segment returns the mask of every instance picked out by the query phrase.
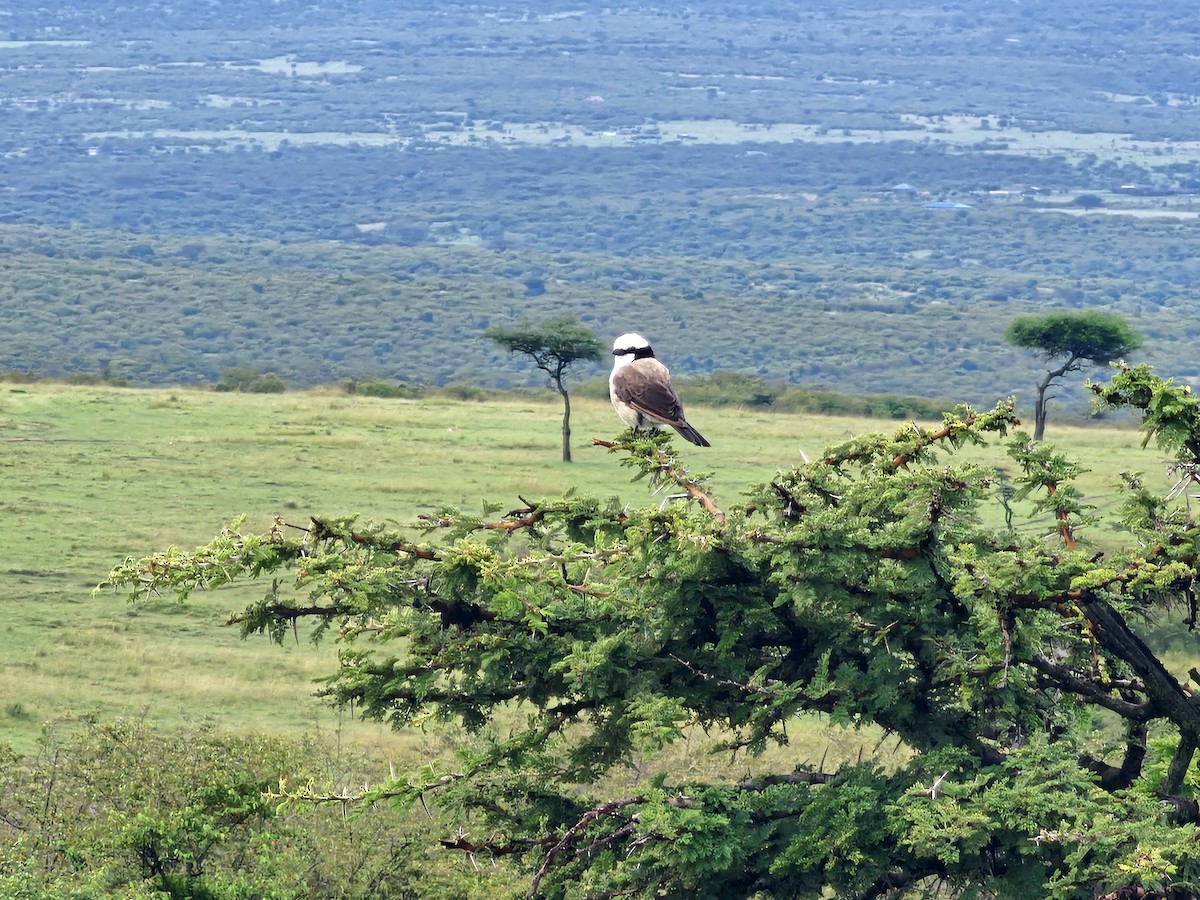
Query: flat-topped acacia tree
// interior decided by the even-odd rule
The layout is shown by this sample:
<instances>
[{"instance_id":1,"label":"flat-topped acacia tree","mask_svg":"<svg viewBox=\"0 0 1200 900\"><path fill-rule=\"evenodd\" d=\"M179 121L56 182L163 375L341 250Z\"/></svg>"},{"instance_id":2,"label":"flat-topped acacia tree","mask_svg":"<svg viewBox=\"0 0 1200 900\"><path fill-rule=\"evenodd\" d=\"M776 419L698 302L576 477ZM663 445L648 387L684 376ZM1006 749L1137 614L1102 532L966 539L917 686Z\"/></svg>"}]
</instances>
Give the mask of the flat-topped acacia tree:
<instances>
[{"instance_id":1,"label":"flat-topped acacia tree","mask_svg":"<svg viewBox=\"0 0 1200 900\"><path fill-rule=\"evenodd\" d=\"M530 358L536 367L546 372L552 385L561 396L564 406L562 422L562 460L568 463L572 461L570 441L570 399L565 380L566 370L580 362L599 362L602 358L603 348L593 332L572 316L562 316L537 324L524 323L513 327L495 326L486 329L484 335L514 353L520 353Z\"/></svg>"},{"instance_id":2,"label":"flat-topped acacia tree","mask_svg":"<svg viewBox=\"0 0 1200 900\"><path fill-rule=\"evenodd\" d=\"M1122 317L1095 310L1082 311L1063 311L1019 317L1011 322L1004 338L1010 344L1035 351L1045 360L1049 367L1043 378L1036 383L1034 440L1043 440L1047 416L1048 390L1052 384L1067 374L1081 369L1086 362L1102 365L1126 356L1141 345L1141 338Z\"/></svg>"},{"instance_id":3,"label":"flat-topped acacia tree","mask_svg":"<svg viewBox=\"0 0 1200 900\"><path fill-rule=\"evenodd\" d=\"M736 505L718 504L664 436L626 433L608 444L625 464L695 501L629 507L579 496L526 504L490 521L447 509L403 531L332 518L256 534L229 529L203 548L129 561L109 577L137 597L257 577L270 583L268 595L235 617L244 632L283 636L305 621L341 643L340 664L321 690L329 699L401 728L420 722L456 722L479 736L457 755L353 797L309 787L291 799L438 804L462 825L441 841L446 850L524 868L530 897L912 897L942 887L952 896L1080 898L1195 898L1200 871L1196 760L1200 701L1142 640L1139 622L1194 618L1200 530L1183 503L1126 474L1119 517L1129 541L1103 554L1084 540L1085 502L1072 483L1079 467L1057 450L1018 431L1010 402L983 413L960 407L939 426L860 436L767 480ZM1200 400L1144 368L1124 368L1096 391L1102 403L1141 410L1145 430L1188 472L1200 464ZM885 765L868 757L835 762L788 756L789 730L807 713L847 727L875 725L902 749ZM728 751L762 755L752 775L744 762L654 768L655 753L693 736L700 728ZM1050 537L1026 535L1001 525L1001 503L988 454L1018 470L1005 503L1056 522ZM627 776L636 759L645 778Z\"/></svg>"}]
</instances>

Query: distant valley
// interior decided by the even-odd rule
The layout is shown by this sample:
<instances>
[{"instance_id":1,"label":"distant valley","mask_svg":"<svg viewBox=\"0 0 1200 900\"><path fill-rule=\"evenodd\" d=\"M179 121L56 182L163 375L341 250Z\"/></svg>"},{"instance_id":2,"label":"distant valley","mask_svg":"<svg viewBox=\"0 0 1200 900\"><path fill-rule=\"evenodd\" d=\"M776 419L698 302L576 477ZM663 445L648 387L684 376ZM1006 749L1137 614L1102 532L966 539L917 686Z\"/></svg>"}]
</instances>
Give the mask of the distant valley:
<instances>
[{"instance_id":1,"label":"distant valley","mask_svg":"<svg viewBox=\"0 0 1200 900\"><path fill-rule=\"evenodd\" d=\"M230 365L276 372L293 386L369 377L428 383L528 384L540 378L479 338L488 324L573 312L605 339L632 327L649 334L681 375L727 370L810 387L987 402L1013 391L1028 398L1037 362L1000 340L1012 316L1055 306L1118 311L1148 337L1142 357L1167 374L1196 380L1198 164L1195 37L1181 4L1020 3L980 10L973 4L898 3L883 17L872 4L690 4L684 11L545 2L509 7L360 3L214 3L185 11L160 3L93 3L9 11L0 52L7 90L0 102L0 266L1 369L54 376L103 371L135 384L212 382Z\"/></svg>"}]
</instances>

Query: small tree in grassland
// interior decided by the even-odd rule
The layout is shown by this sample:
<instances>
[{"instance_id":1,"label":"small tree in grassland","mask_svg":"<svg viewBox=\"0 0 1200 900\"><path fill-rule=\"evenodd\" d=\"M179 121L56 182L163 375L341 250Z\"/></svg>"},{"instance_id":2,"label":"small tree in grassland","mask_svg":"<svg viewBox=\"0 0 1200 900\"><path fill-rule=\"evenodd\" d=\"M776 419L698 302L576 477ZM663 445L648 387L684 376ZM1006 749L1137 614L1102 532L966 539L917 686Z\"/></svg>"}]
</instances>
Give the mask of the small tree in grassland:
<instances>
[{"instance_id":1,"label":"small tree in grassland","mask_svg":"<svg viewBox=\"0 0 1200 900\"><path fill-rule=\"evenodd\" d=\"M603 348L594 333L572 316L562 316L537 324L524 323L513 327L495 326L486 329L484 335L514 353L521 353L529 357L538 368L546 372L551 382L562 398L564 405L562 424L562 460L571 463L570 433L570 399L565 382L565 374L568 368L580 362L599 362L602 358Z\"/></svg>"},{"instance_id":2,"label":"small tree in grassland","mask_svg":"<svg viewBox=\"0 0 1200 900\"><path fill-rule=\"evenodd\" d=\"M1140 346L1141 338L1121 317L1097 311L1074 312L1064 311L1047 314L1020 317L1010 323L1004 338L1008 343L1035 351L1051 366L1044 377L1036 384L1034 440L1043 440L1046 423L1047 390L1054 381L1071 372L1079 371L1084 363L1105 364L1123 357Z\"/></svg>"},{"instance_id":3,"label":"small tree in grassland","mask_svg":"<svg viewBox=\"0 0 1200 900\"><path fill-rule=\"evenodd\" d=\"M450 759L370 788L360 799L440 807L462 823L440 839L446 850L523 867L530 897L903 898L935 894L1003 898L1192 900L1200 889L1200 808L1196 807L1200 703L1138 634L1147 618L1195 620L1200 528L1166 480L1122 474L1125 504L1107 506L1128 539L1100 554L1083 526L1098 517L1072 483L1080 467L1061 452L1019 431L1010 401L984 413L961 406L937 426L858 436L790 469L770 471L739 505L720 505L662 434L632 435L610 445L630 467L696 502L631 506L574 495L530 503L488 519L446 508L403 531L332 518L254 533L232 528L192 553L171 551L122 565L109 578L137 598L256 577L270 584L266 595L234 618L246 634L265 632L282 641L302 621L343 644L322 694L397 727L447 720L479 735ZM1095 391L1103 404L1142 411L1144 429L1184 472L1200 472L1200 399L1145 369L1124 367ZM808 755L788 746L806 714L846 727L874 725L904 749L888 761ZM674 766L654 762L662 748L694 741L700 729L714 736L726 764ZM1052 519L1054 533L1011 531L1001 523L1002 508ZM285 802L349 802L344 792L316 785L280 798ZM1003 499L993 472L1007 459L1016 472ZM779 745L752 765L728 754L754 754Z\"/></svg>"}]
</instances>

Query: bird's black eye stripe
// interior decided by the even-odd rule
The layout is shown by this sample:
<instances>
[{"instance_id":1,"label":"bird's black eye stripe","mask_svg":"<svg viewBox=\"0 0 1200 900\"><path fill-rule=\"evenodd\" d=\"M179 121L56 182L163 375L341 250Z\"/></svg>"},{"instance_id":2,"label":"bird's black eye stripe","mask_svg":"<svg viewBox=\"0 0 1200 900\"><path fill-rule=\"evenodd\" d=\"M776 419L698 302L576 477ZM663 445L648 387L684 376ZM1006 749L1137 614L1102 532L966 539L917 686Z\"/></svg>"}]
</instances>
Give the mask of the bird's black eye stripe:
<instances>
[{"instance_id":1,"label":"bird's black eye stripe","mask_svg":"<svg viewBox=\"0 0 1200 900\"><path fill-rule=\"evenodd\" d=\"M611 354L615 356L633 355L635 359L654 358L654 353L651 347L642 347L638 348L614 349Z\"/></svg>"}]
</instances>

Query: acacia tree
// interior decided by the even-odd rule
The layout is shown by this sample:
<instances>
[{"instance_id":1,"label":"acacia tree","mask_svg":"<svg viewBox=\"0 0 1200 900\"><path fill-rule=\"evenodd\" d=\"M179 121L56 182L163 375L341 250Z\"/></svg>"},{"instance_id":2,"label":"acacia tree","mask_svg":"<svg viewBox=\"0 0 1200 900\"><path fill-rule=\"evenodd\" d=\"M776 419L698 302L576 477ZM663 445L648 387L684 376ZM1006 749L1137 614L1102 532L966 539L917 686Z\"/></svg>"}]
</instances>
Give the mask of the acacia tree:
<instances>
[{"instance_id":1,"label":"acacia tree","mask_svg":"<svg viewBox=\"0 0 1200 900\"><path fill-rule=\"evenodd\" d=\"M1068 373L1080 370L1085 362L1105 364L1123 357L1141 345L1141 339L1121 317L1093 310L1081 312L1067 311L1020 317L1011 322L1004 337L1008 343L1035 351L1049 363L1054 363L1036 386L1034 440L1043 440L1046 420L1047 391L1052 383Z\"/></svg>"},{"instance_id":2,"label":"acacia tree","mask_svg":"<svg viewBox=\"0 0 1200 900\"><path fill-rule=\"evenodd\" d=\"M1200 702L1150 649L1135 625L1151 617L1182 616L1194 624L1200 530L1183 504L1138 475L1124 475L1120 523L1131 539L1103 554L1085 540L1091 513L1072 480L1080 468L1056 449L1017 431L1011 401L985 413L959 407L938 427L859 436L766 481L735 506L720 505L661 435L629 435L609 445L632 468L696 502L636 507L578 497L529 503L491 521L446 509L405 531L328 518L257 534L231 528L194 553L171 551L124 564L109 579L138 598L160 590L186 591L243 577L270 579L268 594L235 617L243 631L282 637L303 621L341 641L340 664L321 692L400 728L422 721L458 722L479 737L456 757L378 786L357 799L439 805L462 823L440 843L450 851L524 866L530 897L903 897L939 889L998 898L1195 898L1200 882L1200 814L1196 801ZM1105 404L1142 410L1145 430L1189 473L1200 467L1200 400L1144 368L1123 368L1096 393ZM887 766L872 758L821 760L797 751L788 759L789 735L814 715L843 727L877 726L903 749ZM743 764L683 769L654 765L655 753L698 731L714 734L725 752L754 754L774 746L752 775ZM1004 528L994 472L983 454L1006 456L1018 469L1003 503L1057 523L1050 539ZM355 800L316 787L294 799Z\"/></svg>"},{"instance_id":3,"label":"acacia tree","mask_svg":"<svg viewBox=\"0 0 1200 900\"><path fill-rule=\"evenodd\" d=\"M564 462L572 462L570 443L570 399L565 383L565 371L578 362L599 362L602 358L603 348L593 332L572 316L562 316L537 324L524 323L514 327L494 326L487 329L484 335L514 353L521 353L529 357L538 368L546 372L552 384L562 398L564 406L562 425L562 458Z\"/></svg>"}]
</instances>

